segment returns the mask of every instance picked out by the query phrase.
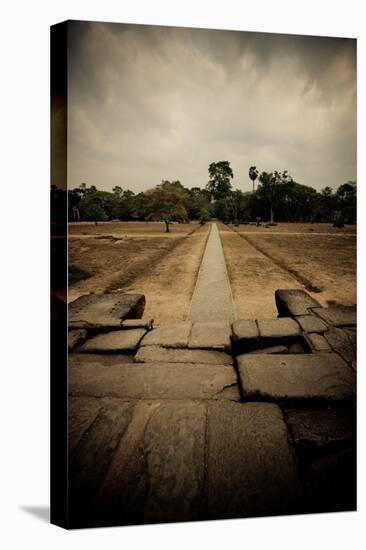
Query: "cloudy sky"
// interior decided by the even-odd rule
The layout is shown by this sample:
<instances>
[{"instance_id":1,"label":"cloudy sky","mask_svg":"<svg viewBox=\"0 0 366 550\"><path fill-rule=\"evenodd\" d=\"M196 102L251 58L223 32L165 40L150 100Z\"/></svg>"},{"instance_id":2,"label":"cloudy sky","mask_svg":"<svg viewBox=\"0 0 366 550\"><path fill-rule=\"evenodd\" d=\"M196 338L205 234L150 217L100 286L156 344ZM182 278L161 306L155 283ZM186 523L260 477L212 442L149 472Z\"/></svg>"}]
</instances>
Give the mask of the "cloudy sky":
<instances>
[{"instance_id":1,"label":"cloudy sky","mask_svg":"<svg viewBox=\"0 0 366 550\"><path fill-rule=\"evenodd\" d=\"M116 24L71 22L69 36L69 61L68 176L69 188L75 188L83 182L108 191L116 185L138 192L154 186L164 179L179 180L187 187L204 187L208 180L208 164L214 161L229 160L234 172L233 186L247 192L251 187L247 169L254 164L260 170L288 170L296 181L320 189L327 185L335 188L349 179L356 179L356 48L354 40L211 30Z\"/></svg>"}]
</instances>

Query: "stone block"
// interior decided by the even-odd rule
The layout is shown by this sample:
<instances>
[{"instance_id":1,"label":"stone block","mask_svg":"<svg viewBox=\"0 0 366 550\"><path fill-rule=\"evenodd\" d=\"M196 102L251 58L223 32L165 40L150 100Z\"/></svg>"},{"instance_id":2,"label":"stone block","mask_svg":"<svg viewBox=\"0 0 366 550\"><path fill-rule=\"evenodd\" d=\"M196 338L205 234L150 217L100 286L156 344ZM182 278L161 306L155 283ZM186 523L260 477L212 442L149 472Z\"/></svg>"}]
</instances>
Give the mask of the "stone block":
<instances>
[{"instance_id":1,"label":"stone block","mask_svg":"<svg viewBox=\"0 0 366 550\"><path fill-rule=\"evenodd\" d=\"M141 340L146 333L146 329L131 329L129 330L116 330L103 334L99 334L87 340L79 349L80 352L99 353L133 353L137 348Z\"/></svg>"},{"instance_id":2,"label":"stone block","mask_svg":"<svg viewBox=\"0 0 366 550\"><path fill-rule=\"evenodd\" d=\"M337 327L348 326L355 326L357 322L357 314L355 306L332 306L328 308L314 308L313 311L315 313L329 325Z\"/></svg>"},{"instance_id":3,"label":"stone block","mask_svg":"<svg viewBox=\"0 0 366 550\"><path fill-rule=\"evenodd\" d=\"M261 319L257 320L258 330L259 328L259 334L262 346L280 345L286 343L290 343L299 338L302 334L299 325L291 318L284 318L268 319Z\"/></svg>"},{"instance_id":4,"label":"stone block","mask_svg":"<svg viewBox=\"0 0 366 550\"><path fill-rule=\"evenodd\" d=\"M295 318L298 323L303 331L309 333L323 333L328 330L328 326L318 317L315 315L308 314L310 315L304 315L296 316Z\"/></svg>"},{"instance_id":5,"label":"stone block","mask_svg":"<svg viewBox=\"0 0 366 550\"><path fill-rule=\"evenodd\" d=\"M301 497L301 485L293 452L289 445L287 430L280 408L274 404L264 403L234 403L224 402L219 405L209 403L208 410L207 497L209 518L214 519L295 513Z\"/></svg>"},{"instance_id":6,"label":"stone block","mask_svg":"<svg viewBox=\"0 0 366 550\"><path fill-rule=\"evenodd\" d=\"M329 407L325 409L288 409L285 414L287 424L290 428L294 443L301 448L321 448L330 445L341 444L345 444L350 441L355 437L356 425L356 419L353 407Z\"/></svg>"},{"instance_id":7,"label":"stone block","mask_svg":"<svg viewBox=\"0 0 366 550\"><path fill-rule=\"evenodd\" d=\"M71 351L79 344L80 344L86 340L87 336L87 331L84 329L76 329L74 330L69 330L68 333L68 350Z\"/></svg>"},{"instance_id":8,"label":"stone block","mask_svg":"<svg viewBox=\"0 0 366 550\"><path fill-rule=\"evenodd\" d=\"M328 343L326 339L320 334L314 333L310 333L305 336L306 339L312 351L317 352L324 352L331 351L331 348Z\"/></svg>"},{"instance_id":9,"label":"stone block","mask_svg":"<svg viewBox=\"0 0 366 550\"><path fill-rule=\"evenodd\" d=\"M69 390L71 396L79 396L86 395L98 397L116 397L127 399L224 399L239 401L240 397L235 369L227 365L203 365L159 363L136 363L132 365L125 365L95 368L94 366L70 366L69 371Z\"/></svg>"},{"instance_id":10,"label":"stone block","mask_svg":"<svg viewBox=\"0 0 366 550\"><path fill-rule=\"evenodd\" d=\"M69 455L73 451L80 441L82 437L88 430L95 420L102 406L100 399L85 397L81 397L79 398L70 398L68 401L68 433Z\"/></svg>"},{"instance_id":11,"label":"stone block","mask_svg":"<svg viewBox=\"0 0 366 550\"><path fill-rule=\"evenodd\" d=\"M298 289L283 289L275 291L276 306L280 316L296 316L308 314L312 308L320 307L320 304L305 291Z\"/></svg>"},{"instance_id":12,"label":"stone block","mask_svg":"<svg viewBox=\"0 0 366 550\"><path fill-rule=\"evenodd\" d=\"M355 373L337 354L333 353L294 355L243 355L238 358L239 375L242 392L245 399L255 400L259 398L264 399L284 401L299 400L327 400L331 401L354 400L355 396Z\"/></svg>"},{"instance_id":13,"label":"stone block","mask_svg":"<svg viewBox=\"0 0 366 550\"><path fill-rule=\"evenodd\" d=\"M229 322L198 322L193 323L191 333L189 338L188 347L191 349L202 349L225 350L231 350L231 327Z\"/></svg>"},{"instance_id":14,"label":"stone block","mask_svg":"<svg viewBox=\"0 0 366 550\"><path fill-rule=\"evenodd\" d=\"M171 348L187 348L189 336L191 329L191 322L182 322L180 323L158 327L147 334L141 343L142 346L154 345Z\"/></svg>"},{"instance_id":15,"label":"stone block","mask_svg":"<svg viewBox=\"0 0 366 550\"><path fill-rule=\"evenodd\" d=\"M340 354L347 362L351 363L355 363L356 359L357 347L357 337L355 329L345 328L339 329L341 328L331 327L328 332L324 334L327 341L334 351Z\"/></svg>"},{"instance_id":16,"label":"stone block","mask_svg":"<svg viewBox=\"0 0 366 550\"><path fill-rule=\"evenodd\" d=\"M166 348L159 346L152 345L140 347L135 357L135 361L139 363L152 363L157 362L202 364L225 365L233 365L233 359L229 354L220 351L200 350Z\"/></svg>"},{"instance_id":17,"label":"stone block","mask_svg":"<svg viewBox=\"0 0 366 550\"><path fill-rule=\"evenodd\" d=\"M232 337L233 349L237 352L241 352L243 353L254 349L259 347L259 334L257 325L254 320L235 320L232 325Z\"/></svg>"},{"instance_id":18,"label":"stone block","mask_svg":"<svg viewBox=\"0 0 366 550\"><path fill-rule=\"evenodd\" d=\"M70 328L89 328L95 330L109 328L120 328L121 321L126 318L138 318L142 317L145 305L145 297L140 294L130 294L122 292L114 292L116 293L95 294L83 295L68 305L68 320Z\"/></svg>"}]
</instances>

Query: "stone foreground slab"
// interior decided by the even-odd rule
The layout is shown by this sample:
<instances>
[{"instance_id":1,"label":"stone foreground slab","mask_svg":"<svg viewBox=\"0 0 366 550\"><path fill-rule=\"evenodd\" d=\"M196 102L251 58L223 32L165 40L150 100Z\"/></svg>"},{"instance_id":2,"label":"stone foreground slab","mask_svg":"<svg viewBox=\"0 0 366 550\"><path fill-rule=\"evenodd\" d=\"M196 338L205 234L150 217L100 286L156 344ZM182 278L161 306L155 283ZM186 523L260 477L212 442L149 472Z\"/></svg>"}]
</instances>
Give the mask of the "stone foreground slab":
<instances>
[{"instance_id":1,"label":"stone foreground slab","mask_svg":"<svg viewBox=\"0 0 366 550\"><path fill-rule=\"evenodd\" d=\"M260 337L264 343L280 344L284 341L289 341L302 335L299 325L291 318L282 317L277 319L258 319L257 322Z\"/></svg>"},{"instance_id":2,"label":"stone foreground slab","mask_svg":"<svg viewBox=\"0 0 366 550\"><path fill-rule=\"evenodd\" d=\"M70 366L69 371L69 391L71 396L117 397L125 399L225 399L239 401L240 397L235 369L227 365L204 365L157 363L135 364L96 368L88 365L78 366Z\"/></svg>"},{"instance_id":3,"label":"stone foreground slab","mask_svg":"<svg viewBox=\"0 0 366 550\"><path fill-rule=\"evenodd\" d=\"M69 367L75 367L77 366L82 367L87 366L91 367L114 366L119 366L127 364L134 364L134 354L105 354L95 353L97 354L83 352L85 353L70 353L68 356L68 363Z\"/></svg>"},{"instance_id":4,"label":"stone foreground slab","mask_svg":"<svg viewBox=\"0 0 366 550\"><path fill-rule=\"evenodd\" d=\"M323 333L328 330L328 326L321 319L315 315L308 314L310 315L304 315L296 316L296 320L304 332L313 333Z\"/></svg>"},{"instance_id":5,"label":"stone foreground slab","mask_svg":"<svg viewBox=\"0 0 366 550\"><path fill-rule=\"evenodd\" d=\"M79 349L80 352L99 353L133 353L137 349L140 342L146 333L146 329L132 329L128 330L116 330L103 334L98 334L98 335L88 339Z\"/></svg>"},{"instance_id":6,"label":"stone foreground slab","mask_svg":"<svg viewBox=\"0 0 366 550\"><path fill-rule=\"evenodd\" d=\"M289 446L287 431L280 408L274 404L262 403L254 403L238 404L226 402L218 405L214 404L209 406L208 425L208 439L209 443L207 476L208 480L208 509L210 518L223 518L281 514L296 512L301 494L301 486L294 455Z\"/></svg>"},{"instance_id":7,"label":"stone foreground slab","mask_svg":"<svg viewBox=\"0 0 366 550\"><path fill-rule=\"evenodd\" d=\"M71 351L79 344L85 341L85 340L87 336L87 331L84 329L74 329L76 330L72 330L68 331L68 350Z\"/></svg>"},{"instance_id":8,"label":"stone foreground slab","mask_svg":"<svg viewBox=\"0 0 366 550\"><path fill-rule=\"evenodd\" d=\"M353 400L355 396L355 375L351 368L335 353L291 355L243 355L238 358L239 375L242 392L245 398L254 400L258 398L273 400L301 400L305 399L324 400Z\"/></svg>"},{"instance_id":9,"label":"stone foreground slab","mask_svg":"<svg viewBox=\"0 0 366 550\"><path fill-rule=\"evenodd\" d=\"M305 291L297 289L281 289L275 291L275 295L276 305L280 316L292 316L305 315L310 313L311 308L320 307L320 304Z\"/></svg>"},{"instance_id":10,"label":"stone foreground slab","mask_svg":"<svg viewBox=\"0 0 366 550\"><path fill-rule=\"evenodd\" d=\"M122 292L105 294L92 294L82 296L69 304L68 309L69 328L89 328L94 330L108 328L117 328L121 326L121 321L127 317L133 319L142 317L145 305L145 297L140 294L130 294Z\"/></svg>"},{"instance_id":11,"label":"stone foreground slab","mask_svg":"<svg viewBox=\"0 0 366 550\"><path fill-rule=\"evenodd\" d=\"M150 345L141 347L135 356L135 361L139 363L169 362L170 363L187 363L196 364L231 365L233 364L233 360L231 356L225 352L196 349L181 349L165 348L161 346Z\"/></svg>"},{"instance_id":12,"label":"stone foreground slab","mask_svg":"<svg viewBox=\"0 0 366 550\"><path fill-rule=\"evenodd\" d=\"M257 323L253 320L245 320L236 320L232 325L232 339L234 350L237 351L246 352L255 349L259 346L259 335Z\"/></svg>"}]
</instances>

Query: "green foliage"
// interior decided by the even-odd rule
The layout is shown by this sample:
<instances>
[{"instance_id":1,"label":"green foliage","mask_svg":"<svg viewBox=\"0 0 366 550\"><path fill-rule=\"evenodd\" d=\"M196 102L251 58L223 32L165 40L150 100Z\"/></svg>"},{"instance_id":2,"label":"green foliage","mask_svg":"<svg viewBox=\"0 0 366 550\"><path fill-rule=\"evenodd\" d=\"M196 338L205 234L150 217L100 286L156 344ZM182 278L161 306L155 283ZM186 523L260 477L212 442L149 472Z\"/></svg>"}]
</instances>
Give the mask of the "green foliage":
<instances>
[{"instance_id":1,"label":"green foliage","mask_svg":"<svg viewBox=\"0 0 366 550\"><path fill-rule=\"evenodd\" d=\"M199 214L199 220L201 225L203 225L210 220L211 217L209 212L206 208L202 207Z\"/></svg>"},{"instance_id":2,"label":"green foliage","mask_svg":"<svg viewBox=\"0 0 366 550\"><path fill-rule=\"evenodd\" d=\"M86 270L85 270L74 265L69 265L68 272L68 278L69 284L70 286L76 283L81 280L89 278L92 274Z\"/></svg>"},{"instance_id":3,"label":"green foliage","mask_svg":"<svg viewBox=\"0 0 366 550\"><path fill-rule=\"evenodd\" d=\"M188 219L187 211L184 204L187 197L186 191L179 181L170 182L164 179L161 184L145 193L147 200L145 204L146 210L147 218L153 220L162 220L166 225L166 231L169 232L169 223L173 221L187 221Z\"/></svg>"},{"instance_id":4,"label":"green foliage","mask_svg":"<svg viewBox=\"0 0 366 550\"><path fill-rule=\"evenodd\" d=\"M216 163L211 163L209 166L209 175L210 179L206 187L212 198L216 200L223 199L230 195L231 189L231 181L230 181L233 177L233 172L228 161L220 161Z\"/></svg>"}]
</instances>

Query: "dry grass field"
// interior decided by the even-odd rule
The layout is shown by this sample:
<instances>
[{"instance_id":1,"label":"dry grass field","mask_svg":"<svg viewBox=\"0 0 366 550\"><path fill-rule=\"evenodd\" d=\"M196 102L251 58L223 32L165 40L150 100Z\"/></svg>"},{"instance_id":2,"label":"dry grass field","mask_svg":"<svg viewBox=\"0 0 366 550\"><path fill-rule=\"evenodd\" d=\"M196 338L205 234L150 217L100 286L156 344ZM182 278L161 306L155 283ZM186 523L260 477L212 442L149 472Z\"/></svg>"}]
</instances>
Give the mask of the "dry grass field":
<instances>
[{"instance_id":1,"label":"dry grass field","mask_svg":"<svg viewBox=\"0 0 366 550\"><path fill-rule=\"evenodd\" d=\"M305 288L323 305L338 303L348 305L356 303L356 226L348 226L338 229L329 224L279 224L269 227L250 225L228 226L218 223L219 230L238 316L244 318L272 317L277 315L273 292L279 288ZM107 222L97 223L70 223L69 230L69 263L89 272L91 276L72 285L69 290L69 301L85 293L121 289L145 294L147 302L145 313L147 317L153 317L157 323L183 320L187 316L196 279L207 240L210 224L201 227L197 224L172 224L170 233L166 233L163 222Z\"/></svg>"}]
</instances>

